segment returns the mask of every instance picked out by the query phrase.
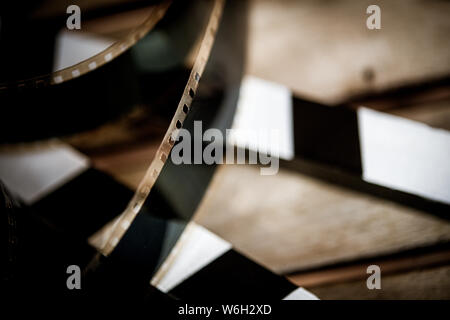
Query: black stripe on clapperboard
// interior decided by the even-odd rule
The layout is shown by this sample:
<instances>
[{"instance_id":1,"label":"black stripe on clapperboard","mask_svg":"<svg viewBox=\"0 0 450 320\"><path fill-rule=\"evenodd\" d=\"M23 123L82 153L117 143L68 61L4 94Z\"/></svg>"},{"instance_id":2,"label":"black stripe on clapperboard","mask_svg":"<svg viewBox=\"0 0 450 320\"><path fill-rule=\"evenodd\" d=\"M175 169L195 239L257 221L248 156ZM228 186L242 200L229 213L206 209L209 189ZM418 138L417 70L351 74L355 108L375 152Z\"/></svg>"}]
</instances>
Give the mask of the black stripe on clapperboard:
<instances>
[{"instance_id":1,"label":"black stripe on clapperboard","mask_svg":"<svg viewBox=\"0 0 450 320\"><path fill-rule=\"evenodd\" d=\"M275 274L247 258L233 249L230 249L184 281L169 291L170 294L184 300L220 301L224 299L257 300L281 300L297 288L296 286L283 277Z\"/></svg>"},{"instance_id":2,"label":"black stripe on clapperboard","mask_svg":"<svg viewBox=\"0 0 450 320\"><path fill-rule=\"evenodd\" d=\"M331 107L293 97L293 112L295 157L292 161L280 160L281 165L321 179L329 182L342 185L358 191L365 192L428 212L449 219L450 205L409 192L393 189L363 180L363 172L361 156L360 138L359 136L357 111L340 107Z\"/></svg>"}]
</instances>

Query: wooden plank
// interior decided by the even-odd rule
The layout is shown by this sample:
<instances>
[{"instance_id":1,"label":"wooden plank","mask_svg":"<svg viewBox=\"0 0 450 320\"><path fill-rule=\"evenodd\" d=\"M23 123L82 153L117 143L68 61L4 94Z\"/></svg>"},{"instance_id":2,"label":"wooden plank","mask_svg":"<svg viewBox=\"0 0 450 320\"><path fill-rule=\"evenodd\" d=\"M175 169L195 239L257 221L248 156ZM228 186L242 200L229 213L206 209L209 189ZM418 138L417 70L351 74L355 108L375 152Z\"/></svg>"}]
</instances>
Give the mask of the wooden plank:
<instances>
[{"instance_id":1,"label":"wooden plank","mask_svg":"<svg viewBox=\"0 0 450 320\"><path fill-rule=\"evenodd\" d=\"M255 0L251 2L249 20L248 61L247 72L258 77L286 85L300 95L313 100L333 104L341 102L354 95L369 92L376 92L385 89L447 76L450 71L450 43L448 39L450 3L441 1L379 1L366 0L362 1L342 0L324 3L319 1L283 1ZM369 30L366 26L366 8L372 4L378 4L381 9L381 30Z\"/></svg>"},{"instance_id":2,"label":"wooden plank","mask_svg":"<svg viewBox=\"0 0 450 320\"><path fill-rule=\"evenodd\" d=\"M238 249L260 263L277 272L282 273L395 252L411 248L450 241L450 222L426 214L422 212L371 196L326 183L301 174L281 169L276 176L259 176L259 168L247 165L226 165L219 168L197 212L196 221L230 242Z\"/></svg>"},{"instance_id":3,"label":"wooden plank","mask_svg":"<svg viewBox=\"0 0 450 320\"><path fill-rule=\"evenodd\" d=\"M446 266L421 270L387 276L381 278L381 290L368 290L366 284L366 280L361 280L333 285L308 288L312 293L325 300L334 299L450 299L450 266Z\"/></svg>"},{"instance_id":4,"label":"wooden plank","mask_svg":"<svg viewBox=\"0 0 450 320\"><path fill-rule=\"evenodd\" d=\"M415 270L427 267L450 265L450 250L448 244L445 247L441 246L423 248L415 249L385 257L377 257L370 259L356 261L352 263L345 263L340 265L328 266L324 268L294 274L287 276L290 280L300 286L307 287L313 287L345 282L356 280L367 279L367 267L371 265L375 265L379 266L383 276L390 274Z\"/></svg>"}]
</instances>

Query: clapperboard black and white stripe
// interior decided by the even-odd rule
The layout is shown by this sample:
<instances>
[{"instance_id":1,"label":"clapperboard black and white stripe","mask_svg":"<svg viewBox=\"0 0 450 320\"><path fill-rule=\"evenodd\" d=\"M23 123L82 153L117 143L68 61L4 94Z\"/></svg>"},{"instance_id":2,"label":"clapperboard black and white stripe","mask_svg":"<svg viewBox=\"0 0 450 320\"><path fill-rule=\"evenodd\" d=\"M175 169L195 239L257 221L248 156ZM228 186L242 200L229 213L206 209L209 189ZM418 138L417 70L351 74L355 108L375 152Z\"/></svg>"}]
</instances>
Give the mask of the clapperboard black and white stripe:
<instances>
[{"instance_id":1,"label":"clapperboard black and white stripe","mask_svg":"<svg viewBox=\"0 0 450 320\"><path fill-rule=\"evenodd\" d=\"M81 297L85 294L92 298L127 299L145 302L193 299L215 301L222 298L259 299L317 299L312 294L250 260L233 249L231 244L193 222L188 223L174 218L175 214L168 214L169 218L164 218L164 212L171 211L171 207L156 191L152 191L146 203L112 253L107 257L100 256L87 242L88 238L121 213L133 192L105 174L91 167L88 159L65 143L56 142L25 150L7 150L0 153L0 178L13 195L19 199L32 217L43 226L35 232L20 235L33 244L31 258L27 258L28 262L41 259L41 268L45 275L37 286L45 285L47 289L71 298L75 296ZM84 270L83 289L78 292L68 292L66 285L66 269L67 265L77 265ZM24 268L18 275L24 275L28 269Z\"/></svg>"},{"instance_id":2,"label":"clapperboard black and white stripe","mask_svg":"<svg viewBox=\"0 0 450 320\"><path fill-rule=\"evenodd\" d=\"M277 130L279 139L276 145L271 147L279 154L281 165L335 183L390 199L446 218L450 218L450 168L448 160L450 156L450 132L439 128L434 128L419 122L362 107L355 110L343 107L332 107L304 100L293 96L289 89L281 85L253 77L247 77L243 81L237 110L233 128L241 130L239 137L232 136L230 142L238 147L255 151L267 149L267 145L262 145L247 132L258 130Z\"/></svg>"},{"instance_id":3,"label":"clapperboard black and white stripe","mask_svg":"<svg viewBox=\"0 0 450 320\"><path fill-rule=\"evenodd\" d=\"M271 272L234 250L231 244L194 222L190 222L169 256L159 269L153 278L151 283L162 291L168 293L181 299L219 301L223 299L248 299L252 300L263 299L277 300L282 299L317 299L314 295L305 290L294 285L286 279Z\"/></svg>"}]
</instances>

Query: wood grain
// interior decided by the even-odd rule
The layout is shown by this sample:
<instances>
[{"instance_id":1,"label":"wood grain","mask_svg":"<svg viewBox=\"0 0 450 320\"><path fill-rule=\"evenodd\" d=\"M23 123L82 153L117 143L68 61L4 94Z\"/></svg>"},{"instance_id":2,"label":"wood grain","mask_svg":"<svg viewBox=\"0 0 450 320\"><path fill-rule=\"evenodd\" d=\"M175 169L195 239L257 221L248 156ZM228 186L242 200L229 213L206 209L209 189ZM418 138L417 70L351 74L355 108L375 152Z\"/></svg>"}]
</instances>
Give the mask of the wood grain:
<instances>
[{"instance_id":1,"label":"wood grain","mask_svg":"<svg viewBox=\"0 0 450 320\"><path fill-rule=\"evenodd\" d=\"M259 176L259 168L251 166L223 165L218 170L199 208L195 218L197 222L229 241L239 250L278 273L284 273L328 264L384 254L421 246L450 241L450 223L422 212L384 200L326 183L298 173L281 170L276 176Z\"/></svg>"},{"instance_id":2,"label":"wood grain","mask_svg":"<svg viewBox=\"0 0 450 320\"><path fill-rule=\"evenodd\" d=\"M450 299L450 266L447 266L418 270L410 272L386 276L382 275L381 282L381 290L368 290L366 286L366 279L333 285L322 286L318 287L308 287L308 289L319 297L324 300L337 299L446 299Z\"/></svg>"}]
</instances>

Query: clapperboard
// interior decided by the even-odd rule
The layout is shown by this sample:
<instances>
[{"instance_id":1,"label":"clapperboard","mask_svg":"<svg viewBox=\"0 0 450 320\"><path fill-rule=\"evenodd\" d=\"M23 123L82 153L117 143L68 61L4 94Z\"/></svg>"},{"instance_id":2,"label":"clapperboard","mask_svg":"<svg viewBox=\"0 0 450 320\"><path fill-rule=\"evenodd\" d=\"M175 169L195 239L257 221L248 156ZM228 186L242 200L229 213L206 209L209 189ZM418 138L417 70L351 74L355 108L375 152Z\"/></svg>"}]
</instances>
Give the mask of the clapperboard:
<instances>
[{"instance_id":1,"label":"clapperboard","mask_svg":"<svg viewBox=\"0 0 450 320\"><path fill-rule=\"evenodd\" d=\"M134 299L151 303L152 299L169 299L217 301L221 299L261 299L265 300L296 299L317 299L314 295L252 261L234 249L230 243L195 223L173 218L175 215L169 205L157 191L151 193L144 206L112 253L108 257L100 256L88 242L89 237L122 212L132 194L130 190L107 175L91 167L88 159L64 143L56 142L30 150L3 152L0 157L0 176L6 187L22 204L33 223L26 222L27 226L35 231L19 233L26 245L26 262L39 261L38 269L43 271L42 277L19 279L23 290L36 280L35 288L44 285L54 293L70 297L83 297L83 288L77 292L69 291L66 287L66 266L78 265L85 271L82 286L88 296L93 298ZM26 266L19 270L19 276L23 276L28 270ZM18 258L21 263L21 253L18 249ZM20 220L17 228L23 228Z\"/></svg>"},{"instance_id":2,"label":"clapperboard","mask_svg":"<svg viewBox=\"0 0 450 320\"><path fill-rule=\"evenodd\" d=\"M450 132L444 129L434 128L422 123L360 106L357 110L344 106L333 107L313 102L297 97L285 86L249 76L243 79L240 96L233 127L243 132L238 138L231 136L230 143L247 151L274 150L280 157L280 165L327 181L372 194L449 219L450 205L450 167L448 163L450 156ZM253 130L277 130L279 139L275 145L260 145L260 141L244 133Z\"/></svg>"}]
</instances>

